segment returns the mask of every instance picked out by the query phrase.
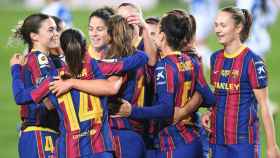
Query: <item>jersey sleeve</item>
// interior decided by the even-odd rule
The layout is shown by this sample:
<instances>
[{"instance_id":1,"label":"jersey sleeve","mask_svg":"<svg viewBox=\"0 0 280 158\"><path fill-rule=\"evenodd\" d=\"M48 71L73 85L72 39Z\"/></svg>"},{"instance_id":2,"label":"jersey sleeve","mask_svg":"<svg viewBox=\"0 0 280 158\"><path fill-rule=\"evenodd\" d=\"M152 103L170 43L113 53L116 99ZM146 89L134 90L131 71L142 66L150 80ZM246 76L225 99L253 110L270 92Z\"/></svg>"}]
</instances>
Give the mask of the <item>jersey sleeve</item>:
<instances>
[{"instance_id":1,"label":"jersey sleeve","mask_svg":"<svg viewBox=\"0 0 280 158\"><path fill-rule=\"evenodd\" d=\"M16 104L20 105L28 103L33 102L39 103L42 99L42 98L46 96L49 91L48 85L49 87L49 82L51 82L51 78L50 77L45 80L36 87L34 86L26 88L25 89L24 84L21 77L21 69L22 69L21 65L15 64L17 65L13 65L11 69L12 75L12 87L14 98L16 102Z\"/></svg>"},{"instance_id":2,"label":"jersey sleeve","mask_svg":"<svg viewBox=\"0 0 280 158\"><path fill-rule=\"evenodd\" d=\"M141 119L158 119L171 118L173 114L174 96L174 80L173 78L174 74L171 68L167 66L168 67L162 66L158 66L160 67L156 67L155 71L156 85L156 100L152 106L146 106L141 108L137 106L133 106L132 110L131 115L132 118Z\"/></svg>"},{"instance_id":3,"label":"jersey sleeve","mask_svg":"<svg viewBox=\"0 0 280 158\"><path fill-rule=\"evenodd\" d=\"M268 79L266 66L261 58L257 56L253 56L253 58L249 61L248 70L248 76L250 84L253 89L259 89L267 87L268 83Z\"/></svg>"},{"instance_id":4,"label":"jersey sleeve","mask_svg":"<svg viewBox=\"0 0 280 158\"><path fill-rule=\"evenodd\" d=\"M203 99L203 101L202 105L206 106L207 107L215 105L215 97L207 83L204 76L203 71L203 67L200 62L196 61L198 62L194 62L196 74L195 89L198 93L199 92Z\"/></svg>"},{"instance_id":5,"label":"jersey sleeve","mask_svg":"<svg viewBox=\"0 0 280 158\"><path fill-rule=\"evenodd\" d=\"M105 75L110 75L122 73L137 69L142 66L146 64L148 61L148 57L145 52L137 50L133 55L119 59L106 59L98 61L98 65L100 68L101 72Z\"/></svg>"}]
</instances>

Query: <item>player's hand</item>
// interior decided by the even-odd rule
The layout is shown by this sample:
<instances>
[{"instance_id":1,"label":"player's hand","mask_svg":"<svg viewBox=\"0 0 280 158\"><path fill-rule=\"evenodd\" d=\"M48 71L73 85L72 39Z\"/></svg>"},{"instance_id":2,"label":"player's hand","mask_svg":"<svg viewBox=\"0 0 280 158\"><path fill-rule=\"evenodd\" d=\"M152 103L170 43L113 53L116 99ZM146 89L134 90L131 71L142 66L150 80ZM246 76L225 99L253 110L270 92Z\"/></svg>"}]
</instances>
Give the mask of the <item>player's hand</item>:
<instances>
[{"instance_id":1,"label":"player's hand","mask_svg":"<svg viewBox=\"0 0 280 158\"><path fill-rule=\"evenodd\" d=\"M210 127L210 117L211 113L209 112L205 112L207 113L202 114L201 119L201 123L204 128L209 132L211 132Z\"/></svg>"},{"instance_id":2,"label":"player's hand","mask_svg":"<svg viewBox=\"0 0 280 158\"><path fill-rule=\"evenodd\" d=\"M175 124L179 122L184 116L184 112L183 112L182 108L176 107L174 109L173 124Z\"/></svg>"},{"instance_id":3,"label":"player's hand","mask_svg":"<svg viewBox=\"0 0 280 158\"><path fill-rule=\"evenodd\" d=\"M142 16L140 15L142 14L132 14L127 17L126 18L127 22L132 25L137 25L142 28L146 28L146 23Z\"/></svg>"},{"instance_id":4,"label":"player's hand","mask_svg":"<svg viewBox=\"0 0 280 158\"><path fill-rule=\"evenodd\" d=\"M132 108L131 104L127 101L122 99L123 104L121 105L119 111L116 115L116 116L125 117L129 117L131 113L132 109Z\"/></svg>"},{"instance_id":5,"label":"player's hand","mask_svg":"<svg viewBox=\"0 0 280 158\"><path fill-rule=\"evenodd\" d=\"M19 54L20 53L15 53L10 60L10 66L12 66L16 64L21 64L22 66L23 60L24 62L24 58L23 55Z\"/></svg>"},{"instance_id":6,"label":"player's hand","mask_svg":"<svg viewBox=\"0 0 280 158\"><path fill-rule=\"evenodd\" d=\"M280 158L280 151L278 146L277 145L273 145L272 147L267 146L267 158Z\"/></svg>"},{"instance_id":7,"label":"player's hand","mask_svg":"<svg viewBox=\"0 0 280 158\"><path fill-rule=\"evenodd\" d=\"M54 79L58 79L54 81L49 84L49 90L57 96L59 96L71 90L72 88L72 81L71 79L65 80L63 80L57 77L57 78Z\"/></svg>"}]
</instances>

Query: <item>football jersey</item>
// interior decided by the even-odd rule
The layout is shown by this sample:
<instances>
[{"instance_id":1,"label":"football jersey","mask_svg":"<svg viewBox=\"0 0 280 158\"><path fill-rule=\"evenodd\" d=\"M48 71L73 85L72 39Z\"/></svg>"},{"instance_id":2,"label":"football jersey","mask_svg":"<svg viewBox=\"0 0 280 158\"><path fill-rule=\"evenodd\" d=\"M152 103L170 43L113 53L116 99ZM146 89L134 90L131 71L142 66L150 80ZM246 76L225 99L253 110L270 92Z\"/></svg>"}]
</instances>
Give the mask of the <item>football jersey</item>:
<instances>
[{"instance_id":1,"label":"football jersey","mask_svg":"<svg viewBox=\"0 0 280 158\"><path fill-rule=\"evenodd\" d=\"M157 129L157 135L154 141L154 147L159 148L163 151L174 150L178 146L183 144L190 143L198 136L195 126L195 118L194 120L195 113L190 115L187 119L180 122L174 125L172 124L174 107L183 107L189 100L193 94L196 89L204 96L203 92L207 95L212 94L202 75L202 70L200 65L197 60L185 54L181 54L180 52L175 52L174 54L163 57L156 65L155 70L155 74L154 78L155 82L155 96L153 104L142 108L135 106L132 108L131 117L139 119L153 119L155 122L155 132Z\"/></svg>"},{"instance_id":2,"label":"football jersey","mask_svg":"<svg viewBox=\"0 0 280 158\"><path fill-rule=\"evenodd\" d=\"M75 89L73 89L58 98L50 94L49 97L52 104L54 105L58 112L60 120L60 135L57 142L57 156L60 157L75 158L94 154L108 151L112 151L112 136L108 120L108 110L106 97L97 97L84 92L79 91ZM80 79L92 80L95 79L104 79L104 77L100 71L97 64L95 60L86 56L83 65L82 73L77 77ZM67 73L67 66L63 71L59 73Z\"/></svg>"},{"instance_id":3,"label":"football jersey","mask_svg":"<svg viewBox=\"0 0 280 158\"><path fill-rule=\"evenodd\" d=\"M40 103L44 97L48 94L48 85L51 80L51 76L56 73L55 71L55 67L52 61L46 55L41 52L37 51L31 51L26 57L27 62L23 67L19 66L12 70L13 82L12 87L13 85L13 94L16 102L20 107L20 112L21 118L23 122L23 129L27 126L39 126L48 127L49 125L53 127L52 123L56 124L57 123L48 121L48 115L52 115L53 112L48 111L45 106Z\"/></svg>"},{"instance_id":4,"label":"football jersey","mask_svg":"<svg viewBox=\"0 0 280 158\"><path fill-rule=\"evenodd\" d=\"M213 54L211 58L211 83L215 89L216 102L216 106L213 107L211 117L211 128L210 143L215 144L232 144L247 143L252 144L259 143L259 133L258 135L259 122L257 114L258 107L256 98L253 92L253 89L265 88L267 85L267 71L263 61L260 57L254 54L249 48L242 46L239 51L233 54L229 54L223 51L225 50L220 50Z\"/></svg>"}]
</instances>

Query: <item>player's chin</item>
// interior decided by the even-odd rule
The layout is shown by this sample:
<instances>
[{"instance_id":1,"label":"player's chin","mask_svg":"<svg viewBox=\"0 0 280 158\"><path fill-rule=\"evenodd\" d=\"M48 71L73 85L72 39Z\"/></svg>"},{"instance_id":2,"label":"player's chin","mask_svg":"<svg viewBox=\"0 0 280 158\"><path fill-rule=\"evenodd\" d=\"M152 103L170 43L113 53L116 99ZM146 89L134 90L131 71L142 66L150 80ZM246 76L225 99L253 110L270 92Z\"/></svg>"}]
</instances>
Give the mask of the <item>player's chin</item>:
<instances>
[{"instance_id":1,"label":"player's chin","mask_svg":"<svg viewBox=\"0 0 280 158\"><path fill-rule=\"evenodd\" d=\"M217 39L219 43L224 45L226 42L223 38L219 38Z\"/></svg>"},{"instance_id":2,"label":"player's chin","mask_svg":"<svg viewBox=\"0 0 280 158\"><path fill-rule=\"evenodd\" d=\"M60 47L58 43L56 42L51 42L49 46L49 48L53 49L58 48Z\"/></svg>"}]
</instances>

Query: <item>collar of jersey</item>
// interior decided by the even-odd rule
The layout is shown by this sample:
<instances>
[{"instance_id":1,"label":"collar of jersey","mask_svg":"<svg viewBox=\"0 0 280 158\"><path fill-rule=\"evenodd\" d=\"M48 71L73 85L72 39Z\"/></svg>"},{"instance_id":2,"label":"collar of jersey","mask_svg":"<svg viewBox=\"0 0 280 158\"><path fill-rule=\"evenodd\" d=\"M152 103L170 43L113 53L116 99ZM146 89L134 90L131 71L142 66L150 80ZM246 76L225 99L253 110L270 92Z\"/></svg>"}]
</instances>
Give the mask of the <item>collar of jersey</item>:
<instances>
[{"instance_id":1,"label":"collar of jersey","mask_svg":"<svg viewBox=\"0 0 280 158\"><path fill-rule=\"evenodd\" d=\"M174 51L168 54L161 53L161 58L164 58L168 56L176 55L180 55L182 53L179 51Z\"/></svg>"},{"instance_id":2,"label":"collar of jersey","mask_svg":"<svg viewBox=\"0 0 280 158\"><path fill-rule=\"evenodd\" d=\"M30 52L37 52L38 51L48 56L50 54L47 52L41 52L41 51L34 48L32 48Z\"/></svg>"},{"instance_id":3,"label":"collar of jersey","mask_svg":"<svg viewBox=\"0 0 280 158\"><path fill-rule=\"evenodd\" d=\"M88 52L92 58L96 59L100 58L97 54L99 53L97 52L93 49L93 48L91 44L89 44L88 48Z\"/></svg>"},{"instance_id":4,"label":"collar of jersey","mask_svg":"<svg viewBox=\"0 0 280 158\"><path fill-rule=\"evenodd\" d=\"M229 58L235 58L236 57L243 52L243 50L247 47L245 45L241 45L241 47L234 53L229 53L224 51L224 57Z\"/></svg>"}]
</instances>

